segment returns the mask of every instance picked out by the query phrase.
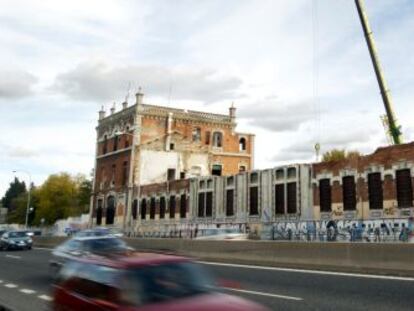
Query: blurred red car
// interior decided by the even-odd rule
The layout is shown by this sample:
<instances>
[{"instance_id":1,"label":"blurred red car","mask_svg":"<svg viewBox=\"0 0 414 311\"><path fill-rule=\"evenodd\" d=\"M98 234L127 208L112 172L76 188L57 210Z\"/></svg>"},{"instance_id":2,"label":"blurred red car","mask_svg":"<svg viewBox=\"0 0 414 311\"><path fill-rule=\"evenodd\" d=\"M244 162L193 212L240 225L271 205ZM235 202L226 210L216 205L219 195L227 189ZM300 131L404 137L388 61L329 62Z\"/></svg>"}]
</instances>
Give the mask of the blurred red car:
<instances>
[{"instance_id":1,"label":"blurred red car","mask_svg":"<svg viewBox=\"0 0 414 311\"><path fill-rule=\"evenodd\" d=\"M266 311L264 307L244 299L219 292L215 285L214 281L201 265L187 258L169 255L149 253L134 253L128 256L116 257L91 257L67 262L60 272L54 293L53 310L86 310L90 311L101 310L124 310L157 311L161 310L174 311L185 311L189 310L206 311L240 311L244 310L255 311Z\"/></svg>"}]
</instances>

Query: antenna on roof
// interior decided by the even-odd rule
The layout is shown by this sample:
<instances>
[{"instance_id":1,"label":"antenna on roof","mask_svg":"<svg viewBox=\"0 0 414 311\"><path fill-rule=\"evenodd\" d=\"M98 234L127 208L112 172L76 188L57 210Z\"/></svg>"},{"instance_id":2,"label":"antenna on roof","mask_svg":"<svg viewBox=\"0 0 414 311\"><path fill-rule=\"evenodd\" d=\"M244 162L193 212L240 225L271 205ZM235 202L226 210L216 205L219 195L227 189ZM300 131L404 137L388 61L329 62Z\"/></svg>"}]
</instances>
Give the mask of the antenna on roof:
<instances>
[{"instance_id":1,"label":"antenna on roof","mask_svg":"<svg viewBox=\"0 0 414 311\"><path fill-rule=\"evenodd\" d=\"M170 76L169 88L168 95L168 105L170 106L172 94L172 76Z\"/></svg>"},{"instance_id":2,"label":"antenna on roof","mask_svg":"<svg viewBox=\"0 0 414 311\"><path fill-rule=\"evenodd\" d=\"M130 95L131 85L131 81L128 82L127 92L125 97L125 101L127 104Z\"/></svg>"}]
</instances>

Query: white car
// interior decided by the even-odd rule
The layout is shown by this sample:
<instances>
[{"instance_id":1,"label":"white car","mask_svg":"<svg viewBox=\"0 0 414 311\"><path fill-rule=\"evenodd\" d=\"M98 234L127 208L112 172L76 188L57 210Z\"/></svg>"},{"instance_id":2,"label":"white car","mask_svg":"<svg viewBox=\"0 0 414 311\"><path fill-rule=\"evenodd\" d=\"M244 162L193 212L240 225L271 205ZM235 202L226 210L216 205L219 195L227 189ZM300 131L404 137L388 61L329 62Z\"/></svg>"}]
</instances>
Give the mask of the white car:
<instances>
[{"instance_id":1,"label":"white car","mask_svg":"<svg viewBox=\"0 0 414 311\"><path fill-rule=\"evenodd\" d=\"M248 234L242 232L238 229L234 228L213 228L211 229L203 229L199 230L196 239L199 240L247 240L248 238Z\"/></svg>"}]
</instances>

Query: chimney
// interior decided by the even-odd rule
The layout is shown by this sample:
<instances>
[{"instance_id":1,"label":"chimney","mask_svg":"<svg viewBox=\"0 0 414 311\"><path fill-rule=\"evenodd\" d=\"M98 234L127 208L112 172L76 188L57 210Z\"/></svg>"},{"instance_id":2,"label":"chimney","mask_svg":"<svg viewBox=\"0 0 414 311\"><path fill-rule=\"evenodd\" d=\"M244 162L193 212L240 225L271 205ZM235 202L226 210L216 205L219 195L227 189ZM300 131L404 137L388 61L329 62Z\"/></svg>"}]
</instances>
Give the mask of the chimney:
<instances>
[{"instance_id":1,"label":"chimney","mask_svg":"<svg viewBox=\"0 0 414 311\"><path fill-rule=\"evenodd\" d=\"M229 115L231 119L232 122L234 122L236 117L236 107L235 109L234 104L232 101L231 107L229 109Z\"/></svg>"},{"instance_id":2,"label":"chimney","mask_svg":"<svg viewBox=\"0 0 414 311\"><path fill-rule=\"evenodd\" d=\"M115 113L116 108L116 104L114 101L112 108L110 109L111 115Z\"/></svg>"},{"instance_id":3,"label":"chimney","mask_svg":"<svg viewBox=\"0 0 414 311\"><path fill-rule=\"evenodd\" d=\"M128 102L126 101L125 100L122 104L122 109L126 109L128 106Z\"/></svg>"},{"instance_id":4,"label":"chimney","mask_svg":"<svg viewBox=\"0 0 414 311\"><path fill-rule=\"evenodd\" d=\"M104 107L102 104L101 109L98 113L99 113L99 120L101 120L105 118L105 115L106 113L104 109Z\"/></svg>"},{"instance_id":5,"label":"chimney","mask_svg":"<svg viewBox=\"0 0 414 311\"><path fill-rule=\"evenodd\" d=\"M136 104L141 105L143 103L143 99L144 95L142 92L141 87L140 88L139 86L138 91L136 94Z\"/></svg>"}]
</instances>

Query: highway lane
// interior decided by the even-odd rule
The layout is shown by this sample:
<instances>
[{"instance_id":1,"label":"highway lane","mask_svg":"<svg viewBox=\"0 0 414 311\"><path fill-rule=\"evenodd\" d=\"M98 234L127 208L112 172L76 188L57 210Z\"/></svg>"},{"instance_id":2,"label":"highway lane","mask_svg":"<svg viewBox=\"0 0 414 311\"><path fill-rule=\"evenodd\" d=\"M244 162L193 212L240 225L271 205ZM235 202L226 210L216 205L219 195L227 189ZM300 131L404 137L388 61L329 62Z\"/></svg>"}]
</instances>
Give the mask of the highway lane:
<instances>
[{"instance_id":1,"label":"highway lane","mask_svg":"<svg viewBox=\"0 0 414 311\"><path fill-rule=\"evenodd\" d=\"M237 265L208 264L204 265L214 274L220 278L234 281L241 286L224 291L253 300L263 304L274 310L373 310L377 311L386 310L413 310L414 302L414 279L385 278L381 277L373 278L335 274L312 273L286 269L264 269L260 267L254 268ZM0 252L0 304L4 304L14 310L46 310L49 304L48 300L51 295L51 277L48 270L48 262L50 258L50 250L44 249L35 249L31 251Z\"/></svg>"}]
</instances>

